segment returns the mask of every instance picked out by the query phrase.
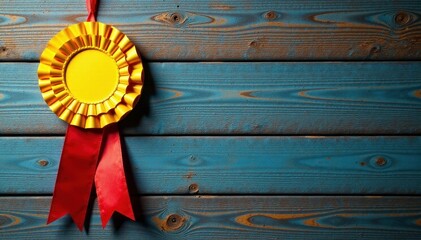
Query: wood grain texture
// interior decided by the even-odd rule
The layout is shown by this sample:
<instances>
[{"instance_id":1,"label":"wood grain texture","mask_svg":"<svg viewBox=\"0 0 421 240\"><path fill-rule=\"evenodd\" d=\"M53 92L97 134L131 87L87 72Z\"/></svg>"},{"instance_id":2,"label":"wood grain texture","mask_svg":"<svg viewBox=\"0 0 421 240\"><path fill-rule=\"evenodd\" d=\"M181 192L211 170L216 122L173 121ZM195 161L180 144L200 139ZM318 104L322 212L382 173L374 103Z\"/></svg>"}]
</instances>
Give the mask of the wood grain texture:
<instances>
[{"instance_id":1,"label":"wood grain texture","mask_svg":"<svg viewBox=\"0 0 421 240\"><path fill-rule=\"evenodd\" d=\"M381 62L363 63L357 62L347 63L335 62L313 63L304 62L300 63L148 63L145 90L138 106L123 122L123 131L127 134L189 135L272 134L304 134L308 135L329 134L421 134L421 62ZM66 124L53 114L43 100L39 91L36 73L37 63L2 63L0 69L0 134L64 134Z\"/></svg>"},{"instance_id":2,"label":"wood grain texture","mask_svg":"<svg viewBox=\"0 0 421 240\"><path fill-rule=\"evenodd\" d=\"M118 27L132 39L145 59L158 61L165 60L175 61L248 60L364 60L421 59L421 19L421 1L347 0L324 1L292 0L283 1L235 0L225 1L201 0L170 0L163 2L152 0L133 1L127 0L118 1L104 0L100 4L98 20ZM0 19L0 61L31 61L38 60L40 53L50 38L67 25L86 20L87 13L83 2L54 0L44 1L11 0L1 2Z\"/></svg>"},{"instance_id":3,"label":"wood grain texture","mask_svg":"<svg viewBox=\"0 0 421 240\"><path fill-rule=\"evenodd\" d=\"M90 224L89 233L79 232L73 224L67 219L62 219L50 225L45 225L50 203L50 197L30 197L26 198L6 197L0 198L0 238L5 239L31 239L35 236L39 239L185 239L343 239L418 239L421 234L421 197L415 197L259 197L250 196L226 197L207 196L187 197L179 197L158 196L154 197L142 197L139 201L143 209L135 212L143 218L136 223L114 221L114 227L110 224L105 230L101 229L97 208L95 208ZM174 223L167 224L168 217L174 214L178 215Z\"/></svg>"},{"instance_id":4,"label":"wood grain texture","mask_svg":"<svg viewBox=\"0 0 421 240\"><path fill-rule=\"evenodd\" d=\"M131 180L133 192L141 194L188 194L190 185L196 184L199 193L206 194L421 194L421 137L125 137L127 155L125 163L128 167L126 171ZM0 194L51 194L54 187L63 141L63 137L1 137L0 143Z\"/></svg>"}]
</instances>

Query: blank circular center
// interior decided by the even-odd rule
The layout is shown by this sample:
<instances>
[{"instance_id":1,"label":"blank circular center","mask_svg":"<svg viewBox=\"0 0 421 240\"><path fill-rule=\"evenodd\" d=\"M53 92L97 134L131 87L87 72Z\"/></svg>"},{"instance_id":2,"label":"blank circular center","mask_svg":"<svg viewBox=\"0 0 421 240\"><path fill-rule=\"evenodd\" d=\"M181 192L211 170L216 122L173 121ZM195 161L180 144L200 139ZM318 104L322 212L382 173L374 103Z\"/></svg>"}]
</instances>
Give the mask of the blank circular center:
<instances>
[{"instance_id":1,"label":"blank circular center","mask_svg":"<svg viewBox=\"0 0 421 240\"><path fill-rule=\"evenodd\" d=\"M67 66L65 73L65 82L68 89L73 96L75 98L81 102L86 103L96 103L101 102L109 98L113 94L117 87L119 74L117 65L114 59L101 51L93 49L88 49L80 52L73 56Z\"/></svg>"}]
</instances>

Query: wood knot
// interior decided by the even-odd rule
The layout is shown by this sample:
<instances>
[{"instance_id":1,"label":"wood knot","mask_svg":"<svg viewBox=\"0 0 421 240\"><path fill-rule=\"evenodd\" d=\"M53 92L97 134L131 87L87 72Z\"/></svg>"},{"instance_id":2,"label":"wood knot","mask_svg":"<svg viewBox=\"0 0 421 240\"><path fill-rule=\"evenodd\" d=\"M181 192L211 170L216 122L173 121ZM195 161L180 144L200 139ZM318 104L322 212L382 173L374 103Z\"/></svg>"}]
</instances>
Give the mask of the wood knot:
<instances>
[{"instance_id":1,"label":"wood knot","mask_svg":"<svg viewBox=\"0 0 421 240\"><path fill-rule=\"evenodd\" d=\"M192 172L188 172L187 174L183 176L183 178L190 179L192 179L195 175L196 177L196 173Z\"/></svg>"},{"instance_id":2,"label":"wood knot","mask_svg":"<svg viewBox=\"0 0 421 240\"><path fill-rule=\"evenodd\" d=\"M256 41L254 40L250 42L249 45L250 47L254 48L258 48L259 47L259 43Z\"/></svg>"},{"instance_id":3,"label":"wood knot","mask_svg":"<svg viewBox=\"0 0 421 240\"><path fill-rule=\"evenodd\" d=\"M421 89L420 90L416 90L414 93L414 96L418 98L421 98ZM0 97L1 99L1 95Z\"/></svg>"},{"instance_id":4,"label":"wood knot","mask_svg":"<svg viewBox=\"0 0 421 240\"><path fill-rule=\"evenodd\" d=\"M166 12L152 17L153 20L177 26L182 24L186 21L187 17L177 12Z\"/></svg>"},{"instance_id":5,"label":"wood knot","mask_svg":"<svg viewBox=\"0 0 421 240\"><path fill-rule=\"evenodd\" d=\"M375 169L382 170L387 168L391 166L392 164L392 159L389 158L385 156L379 155L377 156L372 157L369 161L370 166L374 168Z\"/></svg>"},{"instance_id":6,"label":"wood knot","mask_svg":"<svg viewBox=\"0 0 421 240\"><path fill-rule=\"evenodd\" d=\"M409 23L411 19L411 17L408 13L404 12L399 12L395 15L394 19L396 24L401 25L401 26L405 25Z\"/></svg>"},{"instance_id":7,"label":"wood knot","mask_svg":"<svg viewBox=\"0 0 421 240\"><path fill-rule=\"evenodd\" d=\"M7 228L5 227L10 226L17 223L16 218L12 216L7 214L0 214L0 228Z\"/></svg>"},{"instance_id":8,"label":"wood knot","mask_svg":"<svg viewBox=\"0 0 421 240\"><path fill-rule=\"evenodd\" d=\"M172 13L170 16L170 22L174 23L172 24L177 24L181 22L182 18L182 16L178 13Z\"/></svg>"},{"instance_id":9,"label":"wood knot","mask_svg":"<svg viewBox=\"0 0 421 240\"><path fill-rule=\"evenodd\" d=\"M189 188L189 193L191 194L195 194L199 192L199 188L198 184L194 183L190 185Z\"/></svg>"},{"instance_id":10,"label":"wood knot","mask_svg":"<svg viewBox=\"0 0 421 240\"><path fill-rule=\"evenodd\" d=\"M7 54L7 50L9 50L4 46L0 46L0 54Z\"/></svg>"},{"instance_id":11,"label":"wood knot","mask_svg":"<svg viewBox=\"0 0 421 240\"><path fill-rule=\"evenodd\" d=\"M386 165L387 161L384 157L377 157L375 161L376 165L381 167Z\"/></svg>"},{"instance_id":12,"label":"wood knot","mask_svg":"<svg viewBox=\"0 0 421 240\"><path fill-rule=\"evenodd\" d=\"M277 16L276 12L272 11L268 11L270 12L266 12L264 15L264 17L268 20L273 20L277 18Z\"/></svg>"},{"instance_id":13,"label":"wood knot","mask_svg":"<svg viewBox=\"0 0 421 240\"><path fill-rule=\"evenodd\" d=\"M166 221L166 226L168 230L176 230L182 227L184 224L186 220L186 219L177 214L173 214L169 216L168 217Z\"/></svg>"},{"instance_id":14,"label":"wood knot","mask_svg":"<svg viewBox=\"0 0 421 240\"><path fill-rule=\"evenodd\" d=\"M381 51L381 47L378 45L374 45L370 50L371 53L379 53Z\"/></svg>"},{"instance_id":15,"label":"wood knot","mask_svg":"<svg viewBox=\"0 0 421 240\"><path fill-rule=\"evenodd\" d=\"M49 165L49 161L45 160L42 159L42 160L37 161L38 165L42 167L45 167Z\"/></svg>"}]
</instances>

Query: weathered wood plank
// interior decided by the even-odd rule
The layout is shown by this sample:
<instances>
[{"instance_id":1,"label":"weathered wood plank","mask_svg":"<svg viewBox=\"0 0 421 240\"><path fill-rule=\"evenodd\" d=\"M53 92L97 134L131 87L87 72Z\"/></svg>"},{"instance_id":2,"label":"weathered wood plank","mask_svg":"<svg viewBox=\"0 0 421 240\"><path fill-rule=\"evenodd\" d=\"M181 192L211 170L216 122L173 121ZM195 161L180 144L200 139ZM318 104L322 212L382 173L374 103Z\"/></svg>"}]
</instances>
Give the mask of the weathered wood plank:
<instances>
[{"instance_id":1,"label":"weathered wood plank","mask_svg":"<svg viewBox=\"0 0 421 240\"><path fill-rule=\"evenodd\" d=\"M128 174L132 178L133 191L142 194L187 194L192 184L196 184L198 192L204 194L421 194L421 137L126 137L127 158L126 164L130 164ZM1 137L0 143L0 194L51 194L53 189L60 157L63 137Z\"/></svg>"},{"instance_id":2,"label":"weathered wood plank","mask_svg":"<svg viewBox=\"0 0 421 240\"><path fill-rule=\"evenodd\" d=\"M311 134L421 134L421 62L406 62L336 63L332 62L318 63L157 63L147 64L148 72L144 94L138 106L123 122L124 132L128 134L179 134L183 135L200 134ZM49 109L42 99L38 89L35 63L2 63L0 69L0 134L64 134L66 124L57 118Z\"/></svg>"},{"instance_id":3,"label":"weathered wood plank","mask_svg":"<svg viewBox=\"0 0 421 240\"><path fill-rule=\"evenodd\" d=\"M421 197L314 197L310 196L296 197L256 197L252 196L224 197L207 196L189 197L179 197L155 196L153 197L142 197L139 201L143 209L135 212L143 217L138 223L114 221L115 226L110 224L105 230L101 229L97 208L95 208L90 225L89 233L80 232L66 219L60 220L50 225L45 225L50 203L50 197L0 197L0 238L5 239L31 239L35 236L40 239L162 239L305 239L419 239L421 232ZM168 218L174 214L180 216L167 224Z\"/></svg>"},{"instance_id":4,"label":"weathered wood plank","mask_svg":"<svg viewBox=\"0 0 421 240\"><path fill-rule=\"evenodd\" d=\"M102 0L99 9L99 20L116 26L126 33L135 43L145 59L152 60L275 60L316 60L421 59L421 45L419 41L421 34L421 1L363 0L344 1L342 0L328 1L289 0L285 1L233 0L228 1L194 0L183 1L169 0L162 2L151 0L133 1L125 0L120 1ZM21 61L38 60L40 54L47 42L53 35L66 26L86 19L85 3L78 1L40 1L13 0L0 2L0 61Z\"/></svg>"}]
</instances>

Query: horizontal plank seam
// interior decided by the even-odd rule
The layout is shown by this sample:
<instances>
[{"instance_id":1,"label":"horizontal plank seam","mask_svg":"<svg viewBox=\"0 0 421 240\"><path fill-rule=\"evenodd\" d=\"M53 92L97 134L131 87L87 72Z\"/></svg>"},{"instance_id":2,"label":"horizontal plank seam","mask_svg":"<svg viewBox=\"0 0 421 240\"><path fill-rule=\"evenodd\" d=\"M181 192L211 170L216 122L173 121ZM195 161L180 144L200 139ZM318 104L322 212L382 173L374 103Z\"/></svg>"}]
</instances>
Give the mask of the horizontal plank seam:
<instances>
[{"instance_id":1,"label":"horizontal plank seam","mask_svg":"<svg viewBox=\"0 0 421 240\"><path fill-rule=\"evenodd\" d=\"M156 138L165 137L225 137L311 137L319 138L326 137L421 137L421 134L416 133L414 134L384 134L380 133L376 134L317 134L313 134L309 133L310 134L249 134L251 135L245 134L185 134L187 135L179 134L166 134L160 135L144 134L146 135L140 134L122 134L123 137L158 137ZM28 137L32 138L41 137L64 137L64 134L1 134L0 132L0 137Z\"/></svg>"},{"instance_id":2,"label":"horizontal plank seam","mask_svg":"<svg viewBox=\"0 0 421 240\"><path fill-rule=\"evenodd\" d=\"M158 196L185 197L185 196L196 197L200 198L202 196L206 197L217 196L217 197L230 196L254 197L265 196L291 197L351 197L421 197L421 194L393 194L389 193L381 194L383 193L373 194L343 194L345 193L337 194L327 194L323 193L315 194L314 193L308 194L276 194L264 193L260 194L254 193L221 193L199 194L167 194L169 193L161 194L157 193L151 194L144 194L140 193L136 195L131 195L132 197L135 196L139 197ZM5 197L52 197L52 194L27 194L29 193L21 194L9 194L1 193L0 198Z\"/></svg>"},{"instance_id":3,"label":"horizontal plank seam","mask_svg":"<svg viewBox=\"0 0 421 240\"><path fill-rule=\"evenodd\" d=\"M366 59L368 60L356 59L349 60L345 59L331 59L327 60L323 59L317 60L299 59L289 60L281 60L283 59L275 60L274 59L268 60L205 60L207 61L201 60L196 61L192 60L180 60L176 61L170 60L156 60L150 61L146 59L143 59L143 63L334 63L347 62L345 63L354 62L362 62L377 63L388 62L386 63L395 62L421 62L421 58L419 59L394 59L374 60ZM39 61L27 61L13 60L5 61L2 59L0 59L0 64L3 63L39 63Z\"/></svg>"}]
</instances>

